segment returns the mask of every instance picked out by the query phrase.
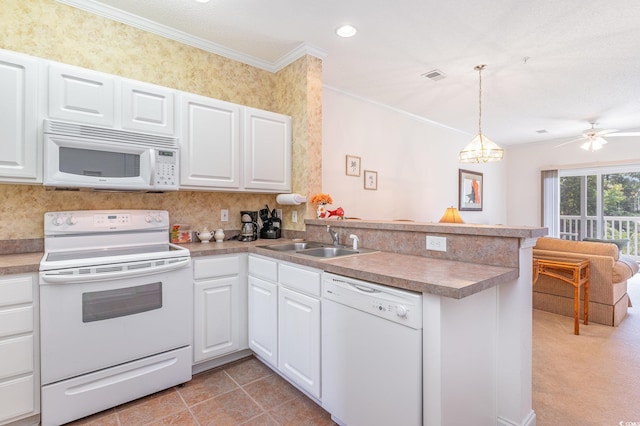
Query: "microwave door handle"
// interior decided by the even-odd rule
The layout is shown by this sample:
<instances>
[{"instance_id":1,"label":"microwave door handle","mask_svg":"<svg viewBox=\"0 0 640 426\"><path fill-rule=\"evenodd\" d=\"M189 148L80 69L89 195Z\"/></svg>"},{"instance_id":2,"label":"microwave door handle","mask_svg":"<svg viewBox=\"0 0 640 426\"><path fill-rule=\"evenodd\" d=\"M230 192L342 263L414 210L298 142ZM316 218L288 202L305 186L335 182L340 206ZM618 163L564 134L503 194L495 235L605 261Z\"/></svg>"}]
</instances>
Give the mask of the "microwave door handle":
<instances>
[{"instance_id":1,"label":"microwave door handle","mask_svg":"<svg viewBox=\"0 0 640 426\"><path fill-rule=\"evenodd\" d=\"M186 258L169 264L140 269L101 273L82 275L47 275L47 272L41 274L42 281L53 284L71 284L83 282L92 282L128 278L145 276L176 270L190 265L190 258Z\"/></svg>"},{"instance_id":2,"label":"microwave door handle","mask_svg":"<svg viewBox=\"0 0 640 426\"><path fill-rule=\"evenodd\" d=\"M150 179L149 186L154 187L155 178L156 170L156 153L155 149L151 149L149 150L150 158L150 168L151 166L150 175Z\"/></svg>"}]
</instances>

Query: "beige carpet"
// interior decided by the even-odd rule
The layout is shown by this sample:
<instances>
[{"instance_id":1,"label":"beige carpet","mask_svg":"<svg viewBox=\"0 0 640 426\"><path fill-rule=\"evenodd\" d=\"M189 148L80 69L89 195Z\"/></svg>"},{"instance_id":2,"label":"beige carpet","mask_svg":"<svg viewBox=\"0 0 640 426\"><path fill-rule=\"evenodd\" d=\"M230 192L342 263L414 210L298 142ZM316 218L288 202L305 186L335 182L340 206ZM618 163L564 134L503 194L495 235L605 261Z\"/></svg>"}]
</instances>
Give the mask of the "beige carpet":
<instances>
[{"instance_id":1,"label":"beige carpet","mask_svg":"<svg viewBox=\"0 0 640 426\"><path fill-rule=\"evenodd\" d=\"M617 328L592 323L585 327L581 322L579 336L573 335L573 319L537 310L533 311L533 408L536 413L538 426L575 425L613 425L640 424L640 273L628 282L628 292L634 307L629 308L627 316Z\"/></svg>"}]
</instances>

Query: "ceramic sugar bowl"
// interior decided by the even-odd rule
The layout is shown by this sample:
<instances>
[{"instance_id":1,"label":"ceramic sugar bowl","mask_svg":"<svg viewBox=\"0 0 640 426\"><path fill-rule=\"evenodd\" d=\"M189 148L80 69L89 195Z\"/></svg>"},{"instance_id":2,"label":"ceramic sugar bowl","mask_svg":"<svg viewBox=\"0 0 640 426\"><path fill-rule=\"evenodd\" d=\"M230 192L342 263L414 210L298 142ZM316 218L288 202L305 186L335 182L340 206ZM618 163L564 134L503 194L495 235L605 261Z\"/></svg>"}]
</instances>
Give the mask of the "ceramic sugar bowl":
<instances>
[{"instance_id":1,"label":"ceramic sugar bowl","mask_svg":"<svg viewBox=\"0 0 640 426\"><path fill-rule=\"evenodd\" d=\"M214 235L205 227L201 232L196 232L196 234L201 243L209 243L211 239L212 239Z\"/></svg>"}]
</instances>

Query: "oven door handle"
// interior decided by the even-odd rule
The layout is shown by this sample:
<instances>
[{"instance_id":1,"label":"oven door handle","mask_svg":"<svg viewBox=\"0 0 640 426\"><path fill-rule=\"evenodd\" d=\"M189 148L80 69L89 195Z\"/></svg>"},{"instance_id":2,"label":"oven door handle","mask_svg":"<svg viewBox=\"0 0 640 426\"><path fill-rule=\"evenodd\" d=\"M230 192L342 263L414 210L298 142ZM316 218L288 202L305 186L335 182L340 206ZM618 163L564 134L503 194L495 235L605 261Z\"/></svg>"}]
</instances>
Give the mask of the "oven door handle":
<instances>
[{"instance_id":1,"label":"oven door handle","mask_svg":"<svg viewBox=\"0 0 640 426\"><path fill-rule=\"evenodd\" d=\"M111 280L152 275L160 273L167 272L183 268L189 266L191 261L189 257L175 262L159 266L154 266L149 268L145 268L113 272L109 272L81 275L48 275L46 272L41 274L41 280L47 283L58 284L71 284L85 282L91 282Z\"/></svg>"}]
</instances>

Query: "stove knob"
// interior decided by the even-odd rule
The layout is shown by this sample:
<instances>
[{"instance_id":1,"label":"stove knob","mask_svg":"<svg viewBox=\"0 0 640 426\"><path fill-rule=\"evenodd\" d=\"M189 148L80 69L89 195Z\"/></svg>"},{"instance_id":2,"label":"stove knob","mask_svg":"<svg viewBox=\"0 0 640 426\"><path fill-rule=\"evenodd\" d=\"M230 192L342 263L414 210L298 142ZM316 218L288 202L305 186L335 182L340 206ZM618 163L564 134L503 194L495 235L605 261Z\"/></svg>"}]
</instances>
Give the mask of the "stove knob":
<instances>
[{"instance_id":1,"label":"stove knob","mask_svg":"<svg viewBox=\"0 0 640 426\"><path fill-rule=\"evenodd\" d=\"M70 225L75 225L77 222L77 218L76 218L73 216L69 216L66 221L67 224Z\"/></svg>"},{"instance_id":2,"label":"stove knob","mask_svg":"<svg viewBox=\"0 0 640 426\"><path fill-rule=\"evenodd\" d=\"M163 220L161 215L157 214L155 215L154 216L154 220L157 222L162 222L162 220Z\"/></svg>"},{"instance_id":3,"label":"stove knob","mask_svg":"<svg viewBox=\"0 0 640 426\"><path fill-rule=\"evenodd\" d=\"M58 216L60 215L56 216L55 216L52 221L53 225L58 226L60 226L64 224L65 222L65 220L63 216Z\"/></svg>"},{"instance_id":4,"label":"stove knob","mask_svg":"<svg viewBox=\"0 0 640 426\"><path fill-rule=\"evenodd\" d=\"M151 215L147 214L145 217L145 222L150 223L152 222L153 218L152 219Z\"/></svg>"},{"instance_id":5,"label":"stove knob","mask_svg":"<svg viewBox=\"0 0 640 426\"><path fill-rule=\"evenodd\" d=\"M398 305L396 308L397 315L402 318L406 318L408 313L406 307L405 307L402 305Z\"/></svg>"}]
</instances>

